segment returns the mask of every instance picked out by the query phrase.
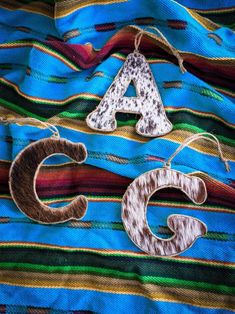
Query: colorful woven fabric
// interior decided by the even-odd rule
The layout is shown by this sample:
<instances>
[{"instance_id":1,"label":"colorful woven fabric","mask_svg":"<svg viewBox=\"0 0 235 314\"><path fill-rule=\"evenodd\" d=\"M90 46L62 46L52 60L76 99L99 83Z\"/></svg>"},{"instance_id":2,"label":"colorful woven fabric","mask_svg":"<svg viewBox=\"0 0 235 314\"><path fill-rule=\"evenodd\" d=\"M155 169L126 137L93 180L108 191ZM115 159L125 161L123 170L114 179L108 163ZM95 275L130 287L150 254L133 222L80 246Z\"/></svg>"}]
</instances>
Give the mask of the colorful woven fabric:
<instances>
[{"instance_id":1,"label":"colorful woven fabric","mask_svg":"<svg viewBox=\"0 0 235 314\"><path fill-rule=\"evenodd\" d=\"M9 168L16 155L31 142L52 135L38 122L0 124L0 313L74 313L187 314L191 313L224 314L235 312L235 82L235 36L233 31L235 19L235 0L200 1L196 0L114 0L69 0L65 1L41 0L0 0L0 116L8 119L20 117L31 117L57 125L62 137L74 142L84 142L88 151L88 158L85 164L78 165L59 155L48 159L38 175L37 190L40 199L51 206L59 207L69 202L79 194L86 195L89 201L88 212L82 220L55 225L41 225L24 216L15 205L10 195L8 184ZM202 205L195 205L181 192L174 189L161 190L152 197L148 207L148 221L152 231L164 239L171 235L167 225L167 217L171 214L182 214L195 217L203 221L208 227L207 235L197 240L191 248L178 257L158 258L149 256L141 251L133 244L124 230L121 218L121 199L131 181L144 172L159 167L188 136L204 131L210 132L218 137L231 168L231 172L226 172L213 144L203 141L194 142L189 148L185 148L174 160L171 168L187 173L195 172L205 181L208 192L208 200ZM176 59L162 39L156 35L143 37L140 49L147 59L156 80L167 115L173 126L172 132L160 138L145 138L135 133L135 125L139 117L133 114L117 113L118 127L116 131L106 134L91 130L85 123L85 118L99 103L130 52L134 50L134 37L138 30L147 25L157 26L182 56L187 73L181 74ZM136 93L131 85L126 95L132 96Z\"/></svg>"}]
</instances>

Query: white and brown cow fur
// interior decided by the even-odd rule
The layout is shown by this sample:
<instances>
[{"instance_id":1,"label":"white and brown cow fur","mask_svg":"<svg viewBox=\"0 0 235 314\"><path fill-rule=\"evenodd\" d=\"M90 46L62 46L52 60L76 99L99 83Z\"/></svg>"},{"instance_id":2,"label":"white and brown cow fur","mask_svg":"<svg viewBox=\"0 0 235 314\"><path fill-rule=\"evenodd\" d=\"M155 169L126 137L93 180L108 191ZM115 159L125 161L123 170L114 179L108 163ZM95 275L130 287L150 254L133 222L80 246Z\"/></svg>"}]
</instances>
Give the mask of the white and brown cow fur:
<instances>
[{"instance_id":1,"label":"white and brown cow fur","mask_svg":"<svg viewBox=\"0 0 235 314\"><path fill-rule=\"evenodd\" d=\"M206 187L204 181L198 177L186 175L180 172L166 168L162 168L147 172L137 178L131 183L123 197L122 204L122 218L124 226L130 238L140 249L149 254L155 256L172 256L180 254L191 246L197 238L206 234L207 230L206 225L199 220L190 216L178 215L172 215L168 217L168 226L175 233L170 239L163 239L156 236L152 233L147 222L146 214L148 202L153 193L160 189L170 187L176 188L182 190L194 203L199 204L204 203L207 197Z\"/></svg>"},{"instance_id":2,"label":"white and brown cow fur","mask_svg":"<svg viewBox=\"0 0 235 314\"><path fill-rule=\"evenodd\" d=\"M144 136L151 137L156 137L164 135L168 133L172 130L172 125L166 115L158 89L154 78L148 63L143 55L137 52L129 54L123 66L120 70L116 77L98 106L94 111L89 114L86 120L87 123L90 128L106 132L115 131L117 124L115 117L115 112L125 112L138 114L142 115L136 126L137 133ZM123 97L131 81L133 81L136 88L137 97Z\"/></svg>"}]
</instances>

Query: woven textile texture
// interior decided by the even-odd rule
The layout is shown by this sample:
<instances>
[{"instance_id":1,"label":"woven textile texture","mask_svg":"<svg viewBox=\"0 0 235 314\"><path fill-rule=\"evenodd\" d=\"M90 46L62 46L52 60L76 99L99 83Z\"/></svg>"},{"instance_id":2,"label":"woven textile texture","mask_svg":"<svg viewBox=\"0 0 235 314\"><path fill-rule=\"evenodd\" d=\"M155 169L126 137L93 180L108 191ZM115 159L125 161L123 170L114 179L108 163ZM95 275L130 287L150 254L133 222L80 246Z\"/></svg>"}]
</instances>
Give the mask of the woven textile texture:
<instances>
[{"instance_id":1,"label":"woven textile texture","mask_svg":"<svg viewBox=\"0 0 235 314\"><path fill-rule=\"evenodd\" d=\"M0 123L0 313L9 314L76 314L127 314L229 314L235 311L235 62L235 0L229 0L57 0L0 0L0 116L5 118L30 117L56 125L62 137L71 141L84 143L88 151L88 158L84 164L78 165L65 157L59 155L49 158L42 167L37 179L37 193L43 202L54 207L60 207L70 202L76 195L84 194L89 201L87 213L80 221L72 221L55 225L41 225L27 218L15 205L10 195L8 184L9 169L16 155L32 142L50 136L51 132L38 122ZM187 137L200 132L210 132L217 136L231 168L231 172L226 172L213 144L202 140L195 142L181 152L174 160L171 168L186 173L194 173L205 181L208 193L208 200L203 205L195 205L180 191L173 189L160 190L152 196L148 208L147 217L150 228L158 237L167 238L172 235L167 226L167 217L172 214L188 215L199 219L208 226L208 234L197 240L189 250L176 257L158 258L149 256L137 248L125 232L121 218L121 200L129 184L137 177L147 171L161 167L163 163ZM179 52L188 71L182 75L176 59L164 41L158 35L143 36L139 49L149 63L158 87L167 116L173 125L173 130L165 136L157 138L148 138L137 134L134 128L140 116L128 113L116 113L117 129L109 134L91 130L84 120L97 106L129 54L134 50L134 38L139 29L149 25L156 26ZM135 88L130 84L126 96L135 96Z\"/></svg>"}]
</instances>

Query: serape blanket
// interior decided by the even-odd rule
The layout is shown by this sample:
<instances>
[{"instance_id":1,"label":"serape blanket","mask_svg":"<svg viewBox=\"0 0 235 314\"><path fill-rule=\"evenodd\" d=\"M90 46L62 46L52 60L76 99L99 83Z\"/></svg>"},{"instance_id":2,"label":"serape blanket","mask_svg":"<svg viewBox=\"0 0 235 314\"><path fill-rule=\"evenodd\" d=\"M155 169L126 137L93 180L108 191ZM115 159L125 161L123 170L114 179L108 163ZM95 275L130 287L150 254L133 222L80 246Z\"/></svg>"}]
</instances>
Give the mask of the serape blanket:
<instances>
[{"instance_id":1,"label":"serape blanket","mask_svg":"<svg viewBox=\"0 0 235 314\"><path fill-rule=\"evenodd\" d=\"M84 142L88 151L88 160L79 166L65 157L57 155L48 159L41 169L37 179L37 192L41 200L50 206L59 207L71 201L76 196L83 193L89 200L88 212L81 221L72 221L56 225L43 225L29 219L17 208L10 195L8 183L10 166L17 154L34 141L51 136L51 132L36 121L31 123L18 122L0 123L0 313L40 314L81 313L179 314L201 313L210 314L227 314L235 311L235 103L235 34L235 0L229 0L145 0L0 0L0 116L6 119L30 117L56 125L62 137L74 142ZM171 155L186 138L200 132L210 132L217 136L232 170L227 173L218 157L216 145L202 141L195 142L189 147L184 149L174 160L171 168L187 173L196 172L205 181L208 192L208 200L202 205L195 205L181 192L175 189L164 189L153 195L148 206L147 218L152 231L161 238L168 238L171 234L167 226L167 216L176 213L195 217L202 220L208 227L207 235L197 240L189 250L176 257L158 258L147 255L135 246L124 230L121 218L121 200L128 186L136 177L149 170L162 167L162 162ZM166 113L173 126L173 131L163 137L149 138L138 135L134 130L139 117L135 114L117 113L118 128L109 134L91 130L85 122L87 115L97 106L120 69L129 53L134 50L134 38L138 30L149 25L157 27L182 56L187 73L181 74L177 61L160 37L143 36L140 48L149 63L159 89ZM126 96L135 96L134 86L130 86Z\"/></svg>"}]
</instances>

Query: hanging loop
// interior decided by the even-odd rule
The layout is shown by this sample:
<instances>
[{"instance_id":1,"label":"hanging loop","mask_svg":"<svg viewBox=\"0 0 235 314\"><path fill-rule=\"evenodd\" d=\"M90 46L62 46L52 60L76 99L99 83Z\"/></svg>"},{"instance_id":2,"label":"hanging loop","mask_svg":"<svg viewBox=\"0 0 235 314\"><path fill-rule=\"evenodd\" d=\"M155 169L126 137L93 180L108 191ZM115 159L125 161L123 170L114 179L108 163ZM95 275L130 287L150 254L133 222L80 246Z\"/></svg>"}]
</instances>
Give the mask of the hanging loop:
<instances>
[{"instance_id":1,"label":"hanging loop","mask_svg":"<svg viewBox=\"0 0 235 314\"><path fill-rule=\"evenodd\" d=\"M7 119L2 117L0 117L0 122L5 123L10 123L27 122L38 122L44 126L52 132L52 136L50 137L56 138L60 138L60 136L58 128L54 125L48 122L42 121L38 119L30 117L20 118Z\"/></svg>"},{"instance_id":2,"label":"hanging loop","mask_svg":"<svg viewBox=\"0 0 235 314\"><path fill-rule=\"evenodd\" d=\"M204 133L198 133L191 136L184 141L176 150L164 163L163 167L168 168L172 167L171 166L171 163L173 159L177 154L191 143L196 140L200 139L204 139L209 141L217 145L218 151L218 152L220 159L224 164L227 172L231 171L230 170L230 167L227 159L224 157L220 142L216 136L212 134L207 132L202 132Z\"/></svg>"},{"instance_id":3,"label":"hanging loop","mask_svg":"<svg viewBox=\"0 0 235 314\"><path fill-rule=\"evenodd\" d=\"M170 49L173 55L177 58L180 69L182 73L188 72L187 71L183 65L183 59L180 55L177 49L173 47L167 39L163 34L157 27L152 26L148 26L142 29L138 32L137 33L135 37L134 42L135 51L138 52L139 52L139 48L143 35L146 34L148 35L152 33L149 32L145 30L150 29L156 31L160 36L165 42Z\"/></svg>"}]
</instances>

